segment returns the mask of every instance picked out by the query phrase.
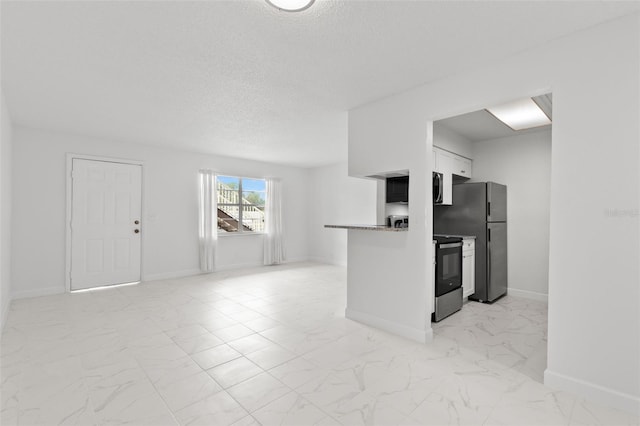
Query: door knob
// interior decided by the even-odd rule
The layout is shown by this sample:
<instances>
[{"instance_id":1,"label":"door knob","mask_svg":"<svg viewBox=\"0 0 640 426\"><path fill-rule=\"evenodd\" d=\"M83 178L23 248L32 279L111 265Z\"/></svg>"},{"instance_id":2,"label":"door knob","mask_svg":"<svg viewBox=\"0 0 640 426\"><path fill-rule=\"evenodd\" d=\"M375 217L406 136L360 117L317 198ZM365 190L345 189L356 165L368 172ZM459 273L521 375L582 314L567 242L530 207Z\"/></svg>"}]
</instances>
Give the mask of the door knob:
<instances>
[{"instance_id":1,"label":"door knob","mask_svg":"<svg viewBox=\"0 0 640 426\"><path fill-rule=\"evenodd\" d=\"M134 232L135 234L136 232L136 234L140 232L139 229L135 229Z\"/></svg>"},{"instance_id":2,"label":"door knob","mask_svg":"<svg viewBox=\"0 0 640 426\"><path fill-rule=\"evenodd\" d=\"M139 220L135 220L134 223L134 224L138 225L140 223Z\"/></svg>"}]
</instances>

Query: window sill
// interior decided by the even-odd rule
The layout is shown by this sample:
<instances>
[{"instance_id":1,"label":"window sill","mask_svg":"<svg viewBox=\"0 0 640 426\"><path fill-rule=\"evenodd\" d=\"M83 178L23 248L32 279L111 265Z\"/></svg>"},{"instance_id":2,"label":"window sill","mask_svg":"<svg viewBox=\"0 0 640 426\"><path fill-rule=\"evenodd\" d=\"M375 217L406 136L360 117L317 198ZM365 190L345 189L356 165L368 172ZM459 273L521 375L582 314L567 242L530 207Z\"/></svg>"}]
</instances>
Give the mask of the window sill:
<instances>
[{"instance_id":1,"label":"window sill","mask_svg":"<svg viewBox=\"0 0 640 426\"><path fill-rule=\"evenodd\" d=\"M266 235L266 233L264 232L245 232L241 233L231 232L226 232L224 233L218 233L218 237L226 238L230 237L251 236L259 236Z\"/></svg>"}]
</instances>

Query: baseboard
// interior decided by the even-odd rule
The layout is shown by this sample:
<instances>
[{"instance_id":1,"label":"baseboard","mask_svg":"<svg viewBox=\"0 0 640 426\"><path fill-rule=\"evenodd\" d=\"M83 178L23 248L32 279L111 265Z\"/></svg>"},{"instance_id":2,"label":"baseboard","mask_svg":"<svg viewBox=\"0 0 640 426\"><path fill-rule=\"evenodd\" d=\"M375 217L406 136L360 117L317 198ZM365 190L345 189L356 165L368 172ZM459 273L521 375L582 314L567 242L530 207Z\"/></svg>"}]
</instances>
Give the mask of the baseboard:
<instances>
[{"instance_id":1,"label":"baseboard","mask_svg":"<svg viewBox=\"0 0 640 426\"><path fill-rule=\"evenodd\" d=\"M262 263L241 263L237 264L221 265L216 265L215 268L214 273L217 272L247 268L256 268L266 266Z\"/></svg>"},{"instance_id":2,"label":"baseboard","mask_svg":"<svg viewBox=\"0 0 640 426\"><path fill-rule=\"evenodd\" d=\"M38 289L25 291L21 291L12 293L12 300L27 298L46 296L65 293L64 285L59 287L49 287Z\"/></svg>"},{"instance_id":3,"label":"baseboard","mask_svg":"<svg viewBox=\"0 0 640 426\"><path fill-rule=\"evenodd\" d=\"M142 278L142 282L182 278L192 276L203 274L203 272L199 269L190 269L178 271L153 274L144 274ZM66 289L57 287L49 287L47 288L17 292L13 294L11 300L25 298L45 296L64 293ZM237 264L218 266L216 268L216 272L235 269L260 267L265 266L261 263L244 263L242 264ZM307 261L309 259L305 258L303 259L292 259L284 263L291 263ZM4 311L3 311L2 315L6 315ZM2 323L4 325L4 318Z\"/></svg>"},{"instance_id":4,"label":"baseboard","mask_svg":"<svg viewBox=\"0 0 640 426\"><path fill-rule=\"evenodd\" d=\"M249 263L240 263L224 265L216 265L214 272L218 272L238 269L247 268L256 268L263 267L271 265L265 265L261 262L253 262ZM301 257L299 258L288 258L281 263L282 265L289 264L304 262L310 261L308 257Z\"/></svg>"},{"instance_id":5,"label":"baseboard","mask_svg":"<svg viewBox=\"0 0 640 426\"><path fill-rule=\"evenodd\" d=\"M308 262L312 261L311 258L304 256L306 257L302 257L288 258L284 261L284 264L300 263L304 262Z\"/></svg>"},{"instance_id":6,"label":"baseboard","mask_svg":"<svg viewBox=\"0 0 640 426\"><path fill-rule=\"evenodd\" d=\"M144 274L142 278L142 282L151 281L171 279L181 278L191 276L202 274L202 271L199 269L188 269L190 270L185 270L170 272L155 274Z\"/></svg>"},{"instance_id":7,"label":"baseboard","mask_svg":"<svg viewBox=\"0 0 640 426\"><path fill-rule=\"evenodd\" d=\"M624 393L608 388L551 371L547 368L544 373L544 384L551 388L560 390L570 392L583 397L596 403L626 411L636 416L640 416L640 397Z\"/></svg>"},{"instance_id":8,"label":"baseboard","mask_svg":"<svg viewBox=\"0 0 640 426\"><path fill-rule=\"evenodd\" d=\"M2 312L0 316L0 332L1 334L4 329L4 325L5 326L12 298L10 297L6 299L8 300L3 301Z\"/></svg>"},{"instance_id":9,"label":"baseboard","mask_svg":"<svg viewBox=\"0 0 640 426\"><path fill-rule=\"evenodd\" d=\"M143 281L150 281L174 279L204 274L200 269L189 269L186 270L156 274L145 274L143 277ZM216 265L214 272L212 273L245 268L256 268L265 266L263 263L253 262L251 263L241 263L222 265ZM289 259L283 263L286 264L309 261L307 257L303 258Z\"/></svg>"},{"instance_id":10,"label":"baseboard","mask_svg":"<svg viewBox=\"0 0 640 426\"><path fill-rule=\"evenodd\" d=\"M347 262L346 261L331 259L326 258L322 257L309 257L307 260L312 262L326 264L340 266L346 267L347 266Z\"/></svg>"},{"instance_id":11,"label":"baseboard","mask_svg":"<svg viewBox=\"0 0 640 426\"><path fill-rule=\"evenodd\" d=\"M428 330L423 330L411 327L374 316L370 314L354 310L347 307L345 310L345 317L374 327L421 343L431 342L433 339L433 331L430 327Z\"/></svg>"},{"instance_id":12,"label":"baseboard","mask_svg":"<svg viewBox=\"0 0 640 426\"><path fill-rule=\"evenodd\" d=\"M548 303L548 295L546 294L525 290L516 289L509 287L508 290L508 294L514 296L543 302Z\"/></svg>"}]
</instances>

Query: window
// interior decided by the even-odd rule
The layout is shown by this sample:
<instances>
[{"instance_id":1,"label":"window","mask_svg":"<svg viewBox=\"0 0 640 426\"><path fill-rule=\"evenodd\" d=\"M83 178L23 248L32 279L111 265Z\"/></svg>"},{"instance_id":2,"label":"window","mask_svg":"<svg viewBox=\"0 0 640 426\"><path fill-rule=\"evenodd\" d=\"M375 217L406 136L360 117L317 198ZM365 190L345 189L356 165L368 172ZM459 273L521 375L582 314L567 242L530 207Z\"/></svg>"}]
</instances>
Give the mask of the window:
<instances>
[{"instance_id":1,"label":"window","mask_svg":"<svg viewBox=\"0 0 640 426\"><path fill-rule=\"evenodd\" d=\"M266 182L262 179L245 178L226 176L217 176L217 197L218 233L257 233L264 232L265 226L265 214Z\"/></svg>"}]
</instances>

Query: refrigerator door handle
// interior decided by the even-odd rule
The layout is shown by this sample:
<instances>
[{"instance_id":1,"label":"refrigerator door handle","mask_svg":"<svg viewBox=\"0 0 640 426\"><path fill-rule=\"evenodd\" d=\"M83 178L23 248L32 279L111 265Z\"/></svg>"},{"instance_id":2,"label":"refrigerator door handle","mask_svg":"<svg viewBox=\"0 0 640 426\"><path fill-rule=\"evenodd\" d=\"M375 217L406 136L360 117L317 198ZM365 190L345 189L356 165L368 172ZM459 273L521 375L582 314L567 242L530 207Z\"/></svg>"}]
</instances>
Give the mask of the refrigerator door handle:
<instances>
[{"instance_id":1,"label":"refrigerator door handle","mask_svg":"<svg viewBox=\"0 0 640 426\"><path fill-rule=\"evenodd\" d=\"M487 279L486 283L487 293L487 301L489 298L489 286L492 281L491 280L491 264L492 266L491 257L491 245L489 241L487 244Z\"/></svg>"},{"instance_id":2,"label":"refrigerator door handle","mask_svg":"<svg viewBox=\"0 0 640 426\"><path fill-rule=\"evenodd\" d=\"M491 201L487 202L487 215L490 219L491 213L491 202L489 202Z\"/></svg>"},{"instance_id":3,"label":"refrigerator door handle","mask_svg":"<svg viewBox=\"0 0 640 426\"><path fill-rule=\"evenodd\" d=\"M490 243L491 241L491 230L489 227L488 231L488 235L487 242Z\"/></svg>"}]
</instances>

